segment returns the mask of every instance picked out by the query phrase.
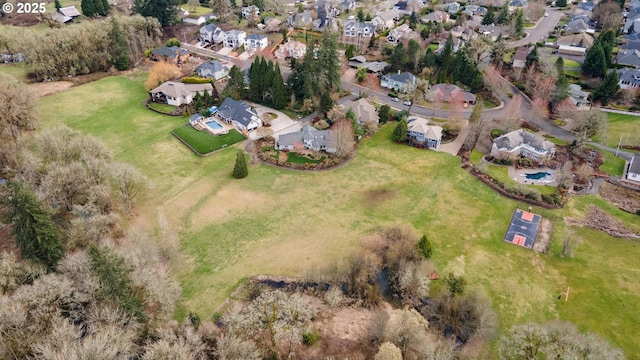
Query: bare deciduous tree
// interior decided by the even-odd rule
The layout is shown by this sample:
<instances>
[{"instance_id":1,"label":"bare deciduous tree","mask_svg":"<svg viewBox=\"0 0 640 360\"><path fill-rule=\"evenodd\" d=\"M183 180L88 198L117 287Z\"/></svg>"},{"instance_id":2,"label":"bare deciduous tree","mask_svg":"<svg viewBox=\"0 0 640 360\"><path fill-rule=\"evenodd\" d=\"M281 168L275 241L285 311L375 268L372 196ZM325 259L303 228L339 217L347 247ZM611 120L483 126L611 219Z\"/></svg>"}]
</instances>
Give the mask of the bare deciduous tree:
<instances>
[{"instance_id":1,"label":"bare deciduous tree","mask_svg":"<svg viewBox=\"0 0 640 360\"><path fill-rule=\"evenodd\" d=\"M217 347L216 352L220 359L221 360L258 360L262 359L261 353L253 341L238 336L230 335L222 335L217 340Z\"/></svg>"},{"instance_id":2,"label":"bare deciduous tree","mask_svg":"<svg viewBox=\"0 0 640 360\"><path fill-rule=\"evenodd\" d=\"M521 117L522 111L522 96L518 95L508 102L503 111L501 115L500 122L505 126L505 133L520 126Z\"/></svg>"},{"instance_id":3,"label":"bare deciduous tree","mask_svg":"<svg viewBox=\"0 0 640 360\"><path fill-rule=\"evenodd\" d=\"M495 96L499 98L508 92L508 82L502 78L498 71L497 71L493 65L490 65L482 72L485 85Z\"/></svg>"},{"instance_id":4,"label":"bare deciduous tree","mask_svg":"<svg viewBox=\"0 0 640 360\"><path fill-rule=\"evenodd\" d=\"M123 203L124 209L127 215L130 216L134 201L139 194L150 186L149 180L145 176L141 174L131 165L124 163L117 163L112 166L112 176L121 199Z\"/></svg>"},{"instance_id":5,"label":"bare deciduous tree","mask_svg":"<svg viewBox=\"0 0 640 360\"><path fill-rule=\"evenodd\" d=\"M334 143L335 141L336 152L335 154L340 157L344 157L351 153L355 146L355 136L353 126L350 121L346 120L342 120L334 124L331 128L331 132Z\"/></svg>"},{"instance_id":6,"label":"bare deciduous tree","mask_svg":"<svg viewBox=\"0 0 640 360\"><path fill-rule=\"evenodd\" d=\"M403 360L402 352L397 346L390 342L383 342L380 346L373 360Z\"/></svg>"},{"instance_id":7,"label":"bare deciduous tree","mask_svg":"<svg viewBox=\"0 0 640 360\"><path fill-rule=\"evenodd\" d=\"M531 106L531 115L534 119L541 120L549 118L548 101L540 98L537 98L532 101Z\"/></svg>"},{"instance_id":8,"label":"bare deciduous tree","mask_svg":"<svg viewBox=\"0 0 640 360\"><path fill-rule=\"evenodd\" d=\"M596 7L593 12L593 19L597 21L603 25L603 29L611 29L615 30L619 26L622 21L622 14L620 6L617 2L613 1L608 1L600 3Z\"/></svg>"}]
</instances>

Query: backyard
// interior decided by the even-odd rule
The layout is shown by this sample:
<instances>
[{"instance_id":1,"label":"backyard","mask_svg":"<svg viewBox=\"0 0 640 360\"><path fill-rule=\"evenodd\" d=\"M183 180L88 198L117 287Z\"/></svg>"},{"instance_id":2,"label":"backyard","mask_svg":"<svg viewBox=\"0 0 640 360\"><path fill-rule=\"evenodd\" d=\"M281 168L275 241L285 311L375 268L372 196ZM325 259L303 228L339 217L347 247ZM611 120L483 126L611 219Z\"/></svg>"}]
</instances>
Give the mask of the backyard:
<instances>
[{"instance_id":1,"label":"backyard","mask_svg":"<svg viewBox=\"0 0 640 360\"><path fill-rule=\"evenodd\" d=\"M607 113L609 122L609 127L606 135L601 139L603 144L612 147L616 147L621 137L622 137L622 145L640 145L640 116L612 113Z\"/></svg>"},{"instance_id":2,"label":"backyard","mask_svg":"<svg viewBox=\"0 0 640 360\"><path fill-rule=\"evenodd\" d=\"M228 134L218 135L214 136L205 130L199 131L189 125L185 125L173 130L173 134L180 139L186 144L191 147L194 151L200 155L205 155L217 150L221 149L247 139L235 129L231 129Z\"/></svg>"},{"instance_id":3,"label":"backyard","mask_svg":"<svg viewBox=\"0 0 640 360\"><path fill-rule=\"evenodd\" d=\"M347 165L331 171L297 172L260 164L250 166L248 178L238 181L231 177L236 151L221 151L208 157L198 157L171 136L171 130L183 124L185 118L162 116L140 106L147 96L139 77L109 77L40 100L43 128L64 124L103 139L118 160L130 162L151 179L154 186L140 201L132 226L154 231L158 209L162 209L180 235L182 255L172 258L171 265L183 288L183 301L175 317L182 320L191 310L208 319L237 285L249 276L263 274L296 276L306 271L325 268L348 255L359 241L382 225L393 223L409 223L430 239L434 247L433 260L440 274L462 273L471 287L488 295L498 316L500 333L515 324L561 319L576 323L580 329L592 331L625 350L629 357L640 353L640 342L637 336L640 319L640 271L636 263L640 253L640 243L611 237L599 231L565 225L563 217L583 217L589 205L597 205L635 230L640 231L637 216L621 211L597 196L572 197L565 209L552 211L533 208L535 212L554 222L554 240L547 256L505 243L502 239L512 213L517 203L502 197L460 168L460 159L444 153L426 152L390 141L393 124L383 126L378 134L362 143L355 158ZM561 257L562 241L569 233L576 242L574 258ZM371 198L382 189L392 190L392 195L378 201ZM569 302L557 301L557 295L571 286Z\"/></svg>"}]
</instances>

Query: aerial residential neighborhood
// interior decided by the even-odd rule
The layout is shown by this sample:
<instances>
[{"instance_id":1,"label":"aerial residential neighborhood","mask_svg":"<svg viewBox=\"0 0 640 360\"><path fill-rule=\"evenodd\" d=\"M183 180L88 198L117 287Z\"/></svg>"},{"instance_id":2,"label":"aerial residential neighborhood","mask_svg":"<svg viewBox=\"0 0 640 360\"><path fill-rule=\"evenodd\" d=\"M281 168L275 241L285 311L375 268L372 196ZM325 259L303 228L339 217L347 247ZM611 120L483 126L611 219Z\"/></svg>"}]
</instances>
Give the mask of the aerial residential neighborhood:
<instances>
[{"instance_id":1,"label":"aerial residential neighborhood","mask_svg":"<svg viewBox=\"0 0 640 360\"><path fill-rule=\"evenodd\" d=\"M640 1L493 0L457 1L272 0L163 2L159 1L63 0L34 4L0 1L0 263L0 358L14 359L562 359L635 359L640 357L640 292L637 287L640 229Z\"/></svg>"}]
</instances>

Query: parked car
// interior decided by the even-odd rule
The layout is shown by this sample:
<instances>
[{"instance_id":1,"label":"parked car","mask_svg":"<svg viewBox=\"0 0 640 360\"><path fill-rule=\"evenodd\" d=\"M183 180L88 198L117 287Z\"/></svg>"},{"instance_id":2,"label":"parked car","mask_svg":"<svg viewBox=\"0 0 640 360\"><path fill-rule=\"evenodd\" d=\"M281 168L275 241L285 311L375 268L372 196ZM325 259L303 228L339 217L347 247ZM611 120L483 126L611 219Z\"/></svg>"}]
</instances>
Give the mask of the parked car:
<instances>
[{"instance_id":1,"label":"parked car","mask_svg":"<svg viewBox=\"0 0 640 360\"><path fill-rule=\"evenodd\" d=\"M409 106L412 104L411 101L404 101L403 104Z\"/></svg>"},{"instance_id":2,"label":"parked car","mask_svg":"<svg viewBox=\"0 0 640 360\"><path fill-rule=\"evenodd\" d=\"M396 97L392 97L391 100L395 102L398 102L400 100Z\"/></svg>"}]
</instances>

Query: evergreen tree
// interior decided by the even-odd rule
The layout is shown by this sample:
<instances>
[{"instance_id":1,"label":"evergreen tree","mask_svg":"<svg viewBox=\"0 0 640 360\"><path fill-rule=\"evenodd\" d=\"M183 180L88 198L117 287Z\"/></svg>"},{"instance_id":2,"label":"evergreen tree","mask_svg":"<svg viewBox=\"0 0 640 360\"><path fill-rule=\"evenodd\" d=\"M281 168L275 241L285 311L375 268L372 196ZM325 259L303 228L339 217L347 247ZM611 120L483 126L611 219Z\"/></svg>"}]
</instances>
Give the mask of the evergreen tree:
<instances>
[{"instance_id":1,"label":"evergreen tree","mask_svg":"<svg viewBox=\"0 0 640 360\"><path fill-rule=\"evenodd\" d=\"M392 140L399 143L403 143L406 142L407 138L407 131L408 127L407 124L406 119L402 119L396 126L394 129L392 136Z\"/></svg>"},{"instance_id":2,"label":"evergreen tree","mask_svg":"<svg viewBox=\"0 0 640 360\"><path fill-rule=\"evenodd\" d=\"M392 65L392 70L404 70L406 63L407 53L403 43L399 42L396 46L391 56L390 61Z\"/></svg>"},{"instance_id":3,"label":"evergreen tree","mask_svg":"<svg viewBox=\"0 0 640 360\"><path fill-rule=\"evenodd\" d=\"M437 62L437 57L432 48L427 48L423 57L421 61L421 65L424 67L433 68L436 66Z\"/></svg>"},{"instance_id":4,"label":"evergreen tree","mask_svg":"<svg viewBox=\"0 0 640 360\"><path fill-rule=\"evenodd\" d=\"M234 178L239 179L246 178L248 175L248 169L245 157L243 152L239 151L237 154L236 160L232 175Z\"/></svg>"},{"instance_id":5,"label":"evergreen tree","mask_svg":"<svg viewBox=\"0 0 640 360\"><path fill-rule=\"evenodd\" d=\"M524 12L521 8L517 9L513 22L514 21L513 25L514 33L518 38L522 37L524 33L525 19Z\"/></svg>"},{"instance_id":6,"label":"evergreen tree","mask_svg":"<svg viewBox=\"0 0 640 360\"><path fill-rule=\"evenodd\" d=\"M318 61L314 55L313 57L313 45L312 48L307 50L308 55L304 57L302 65L300 70L301 82L301 92L302 94L301 99L310 99L316 97L320 92L320 87L318 81L319 73L319 69Z\"/></svg>"},{"instance_id":7,"label":"evergreen tree","mask_svg":"<svg viewBox=\"0 0 640 360\"><path fill-rule=\"evenodd\" d=\"M100 1L102 2L102 6L104 10L101 14L100 12L101 15L106 16L109 14L110 10L110 5L108 1L109 0L97 0L95 1Z\"/></svg>"},{"instance_id":8,"label":"evergreen tree","mask_svg":"<svg viewBox=\"0 0 640 360\"><path fill-rule=\"evenodd\" d=\"M606 65L608 69L613 63L612 55L613 49L615 45L615 34L613 30L604 30L594 43L594 46L596 42L600 44L603 50L605 57Z\"/></svg>"},{"instance_id":9,"label":"evergreen tree","mask_svg":"<svg viewBox=\"0 0 640 360\"><path fill-rule=\"evenodd\" d=\"M115 19L116 18L111 18L111 30L109 34L111 41L113 45L112 58L112 63L116 69L121 71L129 69L130 65L129 59L128 46L127 41L122 32L119 25Z\"/></svg>"},{"instance_id":10,"label":"evergreen tree","mask_svg":"<svg viewBox=\"0 0 640 360\"><path fill-rule=\"evenodd\" d=\"M318 78L317 82L320 87L319 91L332 91L339 88L341 71L340 66L340 58L338 54L338 46L337 35L332 32L325 32L320 42L320 46L317 53L318 61L315 63L318 65L316 75ZM314 57L312 56L305 56L305 58L310 57Z\"/></svg>"},{"instance_id":11,"label":"evergreen tree","mask_svg":"<svg viewBox=\"0 0 640 360\"><path fill-rule=\"evenodd\" d=\"M379 110L378 113L379 117L379 121L382 125L383 124L389 121L390 112L391 108L387 105L382 105Z\"/></svg>"},{"instance_id":12,"label":"evergreen tree","mask_svg":"<svg viewBox=\"0 0 640 360\"><path fill-rule=\"evenodd\" d=\"M212 96L210 94L208 91L203 91L202 100L203 107L208 110L212 105L214 105Z\"/></svg>"},{"instance_id":13,"label":"evergreen tree","mask_svg":"<svg viewBox=\"0 0 640 360\"><path fill-rule=\"evenodd\" d=\"M438 83L446 83L450 82L449 79L452 75L452 69L454 60L453 49L453 39L451 34L449 34L441 53L438 59L440 63L440 69L438 73L437 80Z\"/></svg>"},{"instance_id":14,"label":"evergreen tree","mask_svg":"<svg viewBox=\"0 0 640 360\"><path fill-rule=\"evenodd\" d=\"M424 234L420 239L418 243L418 250L421 255L426 259L430 259L432 255L432 246L430 242Z\"/></svg>"},{"instance_id":15,"label":"evergreen tree","mask_svg":"<svg viewBox=\"0 0 640 360\"><path fill-rule=\"evenodd\" d=\"M490 25L494 23L495 21L495 16L493 7L490 6L487 10L487 11L482 21L482 25Z\"/></svg>"},{"instance_id":16,"label":"evergreen tree","mask_svg":"<svg viewBox=\"0 0 640 360\"><path fill-rule=\"evenodd\" d=\"M280 67L275 63L275 70L273 80L273 92L274 90L273 101L274 107L277 109L283 109L287 105L288 99L288 94L280 71Z\"/></svg>"},{"instance_id":17,"label":"evergreen tree","mask_svg":"<svg viewBox=\"0 0 640 360\"><path fill-rule=\"evenodd\" d=\"M505 2L498 15L495 22L498 25L505 24L509 22L509 13L508 0Z\"/></svg>"},{"instance_id":18,"label":"evergreen tree","mask_svg":"<svg viewBox=\"0 0 640 360\"><path fill-rule=\"evenodd\" d=\"M535 45L533 49L527 56L525 62L525 67L528 68L535 64L537 64L538 60L538 53L537 48Z\"/></svg>"},{"instance_id":19,"label":"evergreen tree","mask_svg":"<svg viewBox=\"0 0 640 360\"><path fill-rule=\"evenodd\" d=\"M600 100L603 105L607 105L609 100L616 95L620 88L618 83L619 79L617 72L613 70L607 73L601 85L594 90L593 95L594 100Z\"/></svg>"},{"instance_id":20,"label":"evergreen tree","mask_svg":"<svg viewBox=\"0 0 640 360\"><path fill-rule=\"evenodd\" d=\"M333 101L330 96L330 92L326 91L322 94L320 101L318 111L321 115L322 114L325 118L327 113L333 106Z\"/></svg>"},{"instance_id":21,"label":"evergreen tree","mask_svg":"<svg viewBox=\"0 0 640 360\"><path fill-rule=\"evenodd\" d=\"M81 11L84 16L89 17L94 17L98 12L95 4L96 0L81 0Z\"/></svg>"},{"instance_id":22,"label":"evergreen tree","mask_svg":"<svg viewBox=\"0 0 640 360\"><path fill-rule=\"evenodd\" d=\"M53 270L58 261L64 256L64 249L60 240L60 234L53 221L51 215L44 206L29 189L17 182L9 181L7 184L8 192L3 198L3 203L6 207L7 211L3 220L6 224L12 224L12 230L22 257L45 265L49 270Z\"/></svg>"},{"instance_id":23,"label":"evergreen tree","mask_svg":"<svg viewBox=\"0 0 640 360\"><path fill-rule=\"evenodd\" d=\"M245 89L244 76L241 70L235 65L229 70L229 78L226 86L222 94L222 98L231 97L236 100L244 98Z\"/></svg>"},{"instance_id":24,"label":"evergreen tree","mask_svg":"<svg viewBox=\"0 0 640 360\"><path fill-rule=\"evenodd\" d=\"M556 0L556 6L562 8L567 6L567 0Z\"/></svg>"},{"instance_id":25,"label":"evergreen tree","mask_svg":"<svg viewBox=\"0 0 640 360\"><path fill-rule=\"evenodd\" d=\"M134 0L134 8L137 13L145 17L153 17L157 19L162 26L168 26L175 22L178 9L178 0Z\"/></svg>"},{"instance_id":26,"label":"evergreen tree","mask_svg":"<svg viewBox=\"0 0 640 360\"><path fill-rule=\"evenodd\" d=\"M345 50L345 56L347 59L351 59L354 55L355 50L355 46L352 44L348 44Z\"/></svg>"},{"instance_id":27,"label":"evergreen tree","mask_svg":"<svg viewBox=\"0 0 640 360\"><path fill-rule=\"evenodd\" d=\"M597 77L603 77L606 73L607 66L605 57L604 52L600 43L596 42L591 48L588 52L582 65L582 69L585 75Z\"/></svg>"},{"instance_id":28,"label":"evergreen tree","mask_svg":"<svg viewBox=\"0 0 640 360\"><path fill-rule=\"evenodd\" d=\"M407 56L408 60L407 64L407 68L417 72L419 67L419 54L421 50L420 44L414 39L410 39L408 43Z\"/></svg>"},{"instance_id":29,"label":"evergreen tree","mask_svg":"<svg viewBox=\"0 0 640 360\"><path fill-rule=\"evenodd\" d=\"M555 87L552 100L553 104L557 104L568 97L568 88L569 84L567 79L564 73L564 61L562 57L560 57L555 61L556 70L558 74L555 83Z\"/></svg>"},{"instance_id":30,"label":"evergreen tree","mask_svg":"<svg viewBox=\"0 0 640 360\"><path fill-rule=\"evenodd\" d=\"M55 0L55 9L58 10L62 7L62 6L59 0Z\"/></svg>"},{"instance_id":31,"label":"evergreen tree","mask_svg":"<svg viewBox=\"0 0 640 360\"><path fill-rule=\"evenodd\" d=\"M104 3L101 1L103 0L93 0L94 2L94 6L96 10L96 15L100 15L104 16L106 14L106 10L104 7Z\"/></svg>"}]
</instances>

